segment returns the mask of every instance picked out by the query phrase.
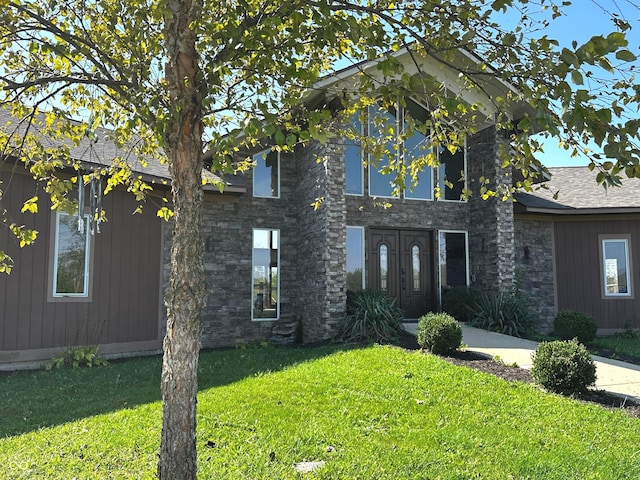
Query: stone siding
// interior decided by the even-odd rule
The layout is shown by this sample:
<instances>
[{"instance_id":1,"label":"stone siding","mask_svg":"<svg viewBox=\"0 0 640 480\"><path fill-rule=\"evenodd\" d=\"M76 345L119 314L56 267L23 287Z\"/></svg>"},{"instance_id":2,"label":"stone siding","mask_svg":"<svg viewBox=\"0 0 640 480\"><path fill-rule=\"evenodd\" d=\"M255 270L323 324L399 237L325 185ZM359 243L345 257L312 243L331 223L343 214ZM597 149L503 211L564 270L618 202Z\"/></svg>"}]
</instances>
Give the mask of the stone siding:
<instances>
[{"instance_id":1,"label":"stone siding","mask_svg":"<svg viewBox=\"0 0 640 480\"><path fill-rule=\"evenodd\" d=\"M553 330L553 320L557 311L556 304L554 269L554 225L552 221L531 220L521 217L515 217L515 240L517 277L521 290L530 297L538 318L537 329L544 334Z\"/></svg>"},{"instance_id":2,"label":"stone siding","mask_svg":"<svg viewBox=\"0 0 640 480\"><path fill-rule=\"evenodd\" d=\"M298 300L298 311L302 320L302 337L304 342L313 342L330 338L335 335L346 310L346 208L344 192L345 188L344 147L339 141L323 145L314 144L297 152L298 192L297 210L299 217L297 296ZM322 200L316 210L310 205L318 199Z\"/></svg>"},{"instance_id":3,"label":"stone siding","mask_svg":"<svg viewBox=\"0 0 640 480\"><path fill-rule=\"evenodd\" d=\"M471 286L483 291L508 292L512 289L514 274L514 244L513 205L510 200L504 201L498 197L489 198L485 200L481 198L479 178L483 177L490 178L491 182L488 187L494 190L500 185L510 185L512 181L510 168L502 169L498 154L500 145L507 142L503 134L492 127L485 129L468 140L468 155L470 159L468 173L473 194L469 203L470 208L469 249L471 277Z\"/></svg>"},{"instance_id":4,"label":"stone siding","mask_svg":"<svg viewBox=\"0 0 640 480\"><path fill-rule=\"evenodd\" d=\"M205 311L202 343L204 347L226 347L239 343L269 339L274 321L251 321L252 228L280 229L280 320L302 319L302 341L313 342L333 337L346 310L346 226L382 227L402 229L449 230L468 231L472 286L485 290L504 291L511 288L514 272L513 212L511 203L492 199L484 201L479 198L477 178L482 175L499 178L500 183L510 181L509 172L501 169L497 158L498 144L506 140L491 127L468 140L468 178L475 195L467 202L384 199L392 208L382 208L380 200L367 196L345 195L344 146L339 139L323 144L312 144L291 154L282 155L280 167L280 199L254 198L252 192L252 171L245 174L247 192L239 196L206 195L203 216L203 241L214 247L203 255L209 290ZM438 278L437 265L438 239L436 234L434 249L434 277ZM166 266L170 249L171 228L166 228ZM311 205L317 198L322 200L316 210Z\"/></svg>"},{"instance_id":5,"label":"stone siding","mask_svg":"<svg viewBox=\"0 0 640 480\"><path fill-rule=\"evenodd\" d=\"M280 289L280 319L295 319L298 299L295 293L298 280L297 270L298 248L298 213L294 206L297 200L297 176L294 156L283 154L280 163L280 198L254 198L252 190L252 173L245 174L247 193L237 197L205 196L203 217L203 241L212 243L213 251L204 253L204 266L208 281L208 296L203 319L203 337L202 342L204 347L231 347L239 342L263 341L270 337L274 320L263 320L253 321L251 317L252 287L252 237L254 228L280 229L279 275Z\"/></svg>"}]
</instances>

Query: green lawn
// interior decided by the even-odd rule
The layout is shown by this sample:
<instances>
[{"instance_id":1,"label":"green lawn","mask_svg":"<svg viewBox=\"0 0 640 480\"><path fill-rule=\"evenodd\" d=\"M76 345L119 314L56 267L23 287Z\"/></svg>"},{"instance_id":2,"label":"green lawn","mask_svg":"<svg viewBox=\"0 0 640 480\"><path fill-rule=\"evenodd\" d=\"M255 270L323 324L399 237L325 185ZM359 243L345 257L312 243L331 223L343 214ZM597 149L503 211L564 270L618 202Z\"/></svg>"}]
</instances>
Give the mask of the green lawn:
<instances>
[{"instance_id":1,"label":"green lawn","mask_svg":"<svg viewBox=\"0 0 640 480\"><path fill-rule=\"evenodd\" d=\"M201 357L198 440L200 478L233 479L591 479L640 479L640 422L624 414L544 393L531 385L511 384L481 372L454 366L435 356L388 347L350 349L334 346L312 349L276 349L236 350L205 352ZM159 383L160 359L150 357L94 369L15 373L0 378L0 478L79 479L131 479L154 478L161 414ZM304 461L325 461L324 467L311 474L295 473L294 464Z\"/></svg>"},{"instance_id":2,"label":"green lawn","mask_svg":"<svg viewBox=\"0 0 640 480\"><path fill-rule=\"evenodd\" d=\"M629 355L636 357L640 359L640 336L636 335L632 336L616 335L617 336L600 337L596 338L589 347L591 351L597 354L599 348L602 349L606 349L614 352L618 354Z\"/></svg>"}]
</instances>

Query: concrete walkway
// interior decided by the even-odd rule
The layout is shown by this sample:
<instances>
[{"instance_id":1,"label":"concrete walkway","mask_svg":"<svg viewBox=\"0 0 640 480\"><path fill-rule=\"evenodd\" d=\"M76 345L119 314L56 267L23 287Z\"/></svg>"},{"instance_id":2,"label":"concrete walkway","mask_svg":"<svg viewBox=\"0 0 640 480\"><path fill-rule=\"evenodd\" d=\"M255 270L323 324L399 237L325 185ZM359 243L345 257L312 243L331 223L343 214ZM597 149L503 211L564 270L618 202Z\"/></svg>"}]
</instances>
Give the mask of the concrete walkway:
<instances>
[{"instance_id":1,"label":"concrete walkway","mask_svg":"<svg viewBox=\"0 0 640 480\"><path fill-rule=\"evenodd\" d=\"M487 331L461 324L463 335L462 342L466 345L466 349L489 357L498 359L507 364L515 363L522 368L531 368L532 362L531 354L536 350L538 342ZM640 366L593 355L596 366L596 373L597 377L595 387L625 398L626 397L640 403ZM405 323L406 330L411 333L416 334L417 323Z\"/></svg>"}]
</instances>

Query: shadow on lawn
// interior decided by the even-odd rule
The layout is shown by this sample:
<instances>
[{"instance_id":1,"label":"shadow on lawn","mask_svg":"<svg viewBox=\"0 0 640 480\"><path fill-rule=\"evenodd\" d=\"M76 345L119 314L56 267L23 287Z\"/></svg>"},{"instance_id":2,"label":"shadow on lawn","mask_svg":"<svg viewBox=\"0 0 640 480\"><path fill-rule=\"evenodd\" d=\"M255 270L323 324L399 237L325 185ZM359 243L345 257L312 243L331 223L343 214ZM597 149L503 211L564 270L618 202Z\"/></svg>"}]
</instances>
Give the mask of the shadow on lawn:
<instances>
[{"instance_id":1,"label":"shadow on lawn","mask_svg":"<svg viewBox=\"0 0 640 480\"><path fill-rule=\"evenodd\" d=\"M0 376L0 438L16 435L100 414L160 401L160 377L162 360L159 356L116 361L105 367L43 371L23 371ZM210 350L201 352L199 363L199 390L226 385L257 374L275 372L298 363L315 360L334 353L359 347L352 345L331 344L317 347L282 348L260 348L241 350Z\"/></svg>"}]
</instances>

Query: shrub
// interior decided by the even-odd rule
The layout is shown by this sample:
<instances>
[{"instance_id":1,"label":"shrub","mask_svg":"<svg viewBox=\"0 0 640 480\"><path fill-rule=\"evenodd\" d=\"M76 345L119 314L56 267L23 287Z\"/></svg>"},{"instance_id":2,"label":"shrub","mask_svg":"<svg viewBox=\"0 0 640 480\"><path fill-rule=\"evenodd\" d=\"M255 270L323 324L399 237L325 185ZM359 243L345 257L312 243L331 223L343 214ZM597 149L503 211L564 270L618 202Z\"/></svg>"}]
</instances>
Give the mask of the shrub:
<instances>
[{"instance_id":1,"label":"shrub","mask_svg":"<svg viewBox=\"0 0 640 480\"><path fill-rule=\"evenodd\" d=\"M45 370L50 370L53 368L59 368L63 366L75 368L82 367L104 366L108 364L107 360L98 355L98 345L94 346L86 346L71 348L56 354L48 361L44 365Z\"/></svg>"},{"instance_id":2,"label":"shrub","mask_svg":"<svg viewBox=\"0 0 640 480\"><path fill-rule=\"evenodd\" d=\"M464 322L468 322L472 320L473 316L473 309L481 294L478 290L464 286L457 286L445 291L442 298L442 309L459 321Z\"/></svg>"},{"instance_id":3,"label":"shrub","mask_svg":"<svg viewBox=\"0 0 640 480\"><path fill-rule=\"evenodd\" d=\"M452 316L446 313L430 313L420 317L417 327L417 341L420 346L429 350L433 353L439 355L446 354L456 350L460 346L462 338L462 331L460 326Z\"/></svg>"},{"instance_id":4,"label":"shrub","mask_svg":"<svg viewBox=\"0 0 640 480\"><path fill-rule=\"evenodd\" d=\"M597 326L595 320L590 316L586 314L574 311L560 311L554 319L554 335L563 340L569 340L573 338L577 338L579 342L587 344L595 338L597 330Z\"/></svg>"},{"instance_id":5,"label":"shrub","mask_svg":"<svg viewBox=\"0 0 640 480\"><path fill-rule=\"evenodd\" d=\"M528 333L532 330L534 318L528 300L523 296L516 294L485 294L481 295L474 307L472 325L487 330L519 337Z\"/></svg>"},{"instance_id":6,"label":"shrub","mask_svg":"<svg viewBox=\"0 0 640 480\"><path fill-rule=\"evenodd\" d=\"M347 313L342 324L339 336L343 341L360 341L391 342L399 337L404 331L404 327L402 323L404 317L403 313L396 305L396 300L389 297L385 292L368 289L357 292L348 292L347 299Z\"/></svg>"},{"instance_id":7,"label":"shrub","mask_svg":"<svg viewBox=\"0 0 640 480\"><path fill-rule=\"evenodd\" d=\"M533 356L533 364L531 373L534 381L550 391L566 395L585 392L589 386L595 382L596 376L596 366L588 350L580 343L576 339L560 341L542 342L538 347Z\"/></svg>"}]
</instances>

